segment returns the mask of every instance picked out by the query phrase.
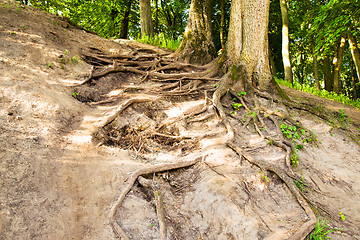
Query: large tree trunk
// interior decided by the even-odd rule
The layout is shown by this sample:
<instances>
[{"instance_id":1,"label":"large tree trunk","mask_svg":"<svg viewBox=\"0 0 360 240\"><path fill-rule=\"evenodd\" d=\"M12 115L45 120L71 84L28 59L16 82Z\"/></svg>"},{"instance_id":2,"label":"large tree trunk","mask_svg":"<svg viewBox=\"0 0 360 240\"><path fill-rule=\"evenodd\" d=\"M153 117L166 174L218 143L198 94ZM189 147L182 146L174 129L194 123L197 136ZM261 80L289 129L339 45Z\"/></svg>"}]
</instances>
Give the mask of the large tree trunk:
<instances>
[{"instance_id":1,"label":"large tree trunk","mask_svg":"<svg viewBox=\"0 0 360 240\"><path fill-rule=\"evenodd\" d=\"M272 76L270 71L268 51L268 24L270 0L254 0L250 1L244 0L232 0L228 41L226 53L229 60L237 69L236 71L238 74L232 76L238 76L242 79L243 88L245 89L250 85L255 86L262 90L267 90L272 86L271 82Z\"/></svg>"},{"instance_id":2,"label":"large tree trunk","mask_svg":"<svg viewBox=\"0 0 360 240\"><path fill-rule=\"evenodd\" d=\"M357 73L358 79L360 79L360 54L356 39L355 38L352 34L348 34L349 42L349 44L351 52L356 69Z\"/></svg>"},{"instance_id":3,"label":"large tree trunk","mask_svg":"<svg viewBox=\"0 0 360 240\"><path fill-rule=\"evenodd\" d=\"M153 36L153 27L151 15L151 9L150 0L139 0L140 6L140 17L141 31L141 35L142 37L147 36Z\"/></svg>"},{"instance_id":4,"label":"large tree trunk","mask_svg":"<svg viewBox=\"0 0 360 240\"><path fill-rule=\"evenodd\" d=\"M333 62L333 91L337 93L341 92L340 91L340 69L342 64L343 58L343 54L345 47L345 43L346 41L345 36L342 36L340 41L340 45L337 48L336 54L335 54Z\"/></svg>"},{"instance_id":5,"label":"large tree trunk","mask_svg":"<svg viewBox=\"0 0 360 240\"><path fill-rule=\"evenodd\" d=\"M293 83L293 77L291 65L289 41L289 18L286 0L280 0L281 13L282 17L282 52L283 62L285 74L285 78L288 82Z\"/></svg>"},{"instance_id":6,"label":"large tree trunk","mask_svg":"<svg viewBox=\"0 0 360 240\"><path fill-rule=\"evenodd\" d=\"M125 39L127 39L128 33L129 20L129 16L131 11L132 0L128 0L127 5L124 9L123 18L121 23L121 27L120 38Z\"/></svg>"},{"instance_id":7,"label":"large tree trunk","mask_svg":"<svg viewBox=\"0 0 360 240\"><path fill-rule=\"evenodd\" d=\"M216 52L213 40L211 19L212 17L212 0L192 0L191 4L189 17L182 42L176 53L180 53L180 58L184 59L187 62L193 63L204 64L208 63L216 57Z\"/></svg>"}]
</instances>

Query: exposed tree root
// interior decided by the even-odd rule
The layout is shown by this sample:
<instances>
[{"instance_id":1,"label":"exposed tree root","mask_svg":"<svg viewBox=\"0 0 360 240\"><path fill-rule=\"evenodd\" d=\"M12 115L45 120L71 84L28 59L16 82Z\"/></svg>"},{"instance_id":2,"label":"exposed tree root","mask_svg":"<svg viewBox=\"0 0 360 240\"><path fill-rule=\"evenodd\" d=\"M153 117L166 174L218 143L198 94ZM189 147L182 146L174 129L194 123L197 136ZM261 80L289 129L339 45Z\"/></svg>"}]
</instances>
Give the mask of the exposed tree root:
<instances>
[{"instance_id":1,"label":"exposed tree root","mask_svg":"<svg viewBox=\"0 0 360 240\"><path fill-rule=\"evenodd\" d=\"M117 109L111 115L104 118L99 125L100 128L104 127L110 123L114 120L115 120L117 116L123 112L127 107L134 103L140 103L144 102L155 101L159 99L156 97L145 96L141 97L138 96L127 100L117 107Z\"/></svg>"},{"instance_id":2,"label":"exposed tree root","mask_svg":"<svg viewBox=\"0 0 360 240\"><path fill-rule=\"evenodd\" d=\"M218 110L218 112L228 132L226 142L227 146L234 150L238 155L243 157L249 162L254 165L258 166L263 172L270 171L276 174L285 184L309 217L308 221L303 224L291 237L290 239L304 239L313 229L315 225L316 221L315 215L310 207L296 186L293 181L285 171L276 165L261 159L257 159L252 156L248 153L236 145L235 140L235 132L229 121L227 116L221 103L221 99L231 87L227 83L225 77L220 83L219 88L215 92L213 97L213 101L215 106Z\"/></svg>"},{"instance_id":3,"label":"exposed tree root","mask_svg":"<svg viewBox=\"0 0 360 240\"><path fill-rule=\"evenodd\" d=\"M131 189L135 182L138 178L140 176L149 174L159 172L167 171L191 166L199 162L203 158L201 157L196 158L196 159L188 161L181 161L173 163L164 164L152 166L144 168L137 170L130 175L127 180L127 186L123 189L111 208L108 215L109 221L113 229L115 234L121 239L121 238L125 239L129 239L126 234L121 228L119 224L115 221L115 215L117 210L121 205L127 194Z\"/></svg>"}]
</instances>

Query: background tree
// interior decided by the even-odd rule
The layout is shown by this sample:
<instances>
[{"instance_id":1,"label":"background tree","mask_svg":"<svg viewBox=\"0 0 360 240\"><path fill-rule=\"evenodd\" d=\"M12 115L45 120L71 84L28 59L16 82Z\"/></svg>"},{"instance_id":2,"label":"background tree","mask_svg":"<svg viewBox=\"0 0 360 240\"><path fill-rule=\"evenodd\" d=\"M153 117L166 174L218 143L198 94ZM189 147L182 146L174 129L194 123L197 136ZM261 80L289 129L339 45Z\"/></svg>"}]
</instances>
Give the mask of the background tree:
<instances>
[{"instance_id":1,"label":"background tree","mask_svg":"<svg viewBox=\"0 0 360 240\"><path fill-rule=\"evenodd\" d=\"M289 30L289 17L286 0L280 0L280 4L282 20L282 53L284 68L285 76L285 80L290 81L288 82L293 83L293 77L291 63L290 55Z\"/></svg>"},{"instance_id":2,"label":"background tree","mask_svg":"<svg viewBox=\"0 0 360 240\"><path fill-rule=\"evenodd\" d=\"M140 17L141 33L141 37L148 36L153 36L153 26L151 13L151 9L150 0L139 0L140 10Z\"/></svg>"},{"instance_id":3,"label":"background tree","mask_svg":"<svg viewBox=\"0 0 360 240\"><path fill-rule=\"evenodd\" d=\"M210 62L216 56L216 52L213 39L212 30L212 0L192 0L190 10L190 12L182 42L177 52L179 53L181 58L188 62L194 63L205 64Z\"/></svg>"}]
</instances>

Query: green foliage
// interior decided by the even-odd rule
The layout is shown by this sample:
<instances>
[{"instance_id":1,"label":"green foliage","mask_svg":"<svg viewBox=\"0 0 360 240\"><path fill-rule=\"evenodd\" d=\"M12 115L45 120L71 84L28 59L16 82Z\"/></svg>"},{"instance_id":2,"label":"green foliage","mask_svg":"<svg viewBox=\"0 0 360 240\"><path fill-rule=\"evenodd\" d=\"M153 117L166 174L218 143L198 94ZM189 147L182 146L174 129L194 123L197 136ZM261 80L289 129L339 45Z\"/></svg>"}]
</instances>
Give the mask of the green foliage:
<instances>
[{"instance_id":1,"label":"green foliage","mask_svg":"<svg viewBox=\"0 0 360 240\"><path fill-rule=\"evenodd\" d=\"M298 187L301 192L302 192L306 189L304 188L307 187L306 180L305 181L304 177L300 177L302 178L299 180L294 180L295 185Z\"/></svg>"},{"instance_id":2,"label":"green foliage","mask_svg":"<svg viewBox=\"0 0 360 240\"><path fill-rule=\"evenodd\" d=\"M320 218L318 218L314 228L313 232L308 235L306 239L309 240L319 240L332 239L326 235L330 234L328 233L337 232L329 226L327 220L324 220Z\"/></svg>"},{"instance_id":3,"label":"green foliage","mask_svg":"<svg viewBox=\"0 0 360 240\"><path fill-rule=\"evenodd\" d=\"M72 95L74 98L78 98L76 97L80 94L77 92L73 92Z\"/></svg>"},{"instance_id":4,"label":"green foliage","mask_svg":"<svg viewBox=\"0 0 360 240\"><path fill-rule=\"evenodd\" d=\"M343 220L341 221L345 221L346 220L345 215L341 212L339 212L340 218Z\"/></svg>"},{"instance_id":5,"label":"green foliage","mask_svg":"<svg viewBox=\"0 0 360 240\"><path fill-rule=\"evenodd\" d=\"M54 69L53 63L48 63L47 66L49 68Z\"/></svg>"},{"instance_id":6,"label":"green foliage","mask_svg":"<svg viewBox=\"0 0 360 240\"><path fill-rule=\"evenodd\" d=\"M240 103L231 103L232 107L236 110L234 111L239 111L241 106L244 106Z\"/></svg>"},{"instance_id":7,"label":"green foliage","mask_svg":"<svg viewBox=\"0 0 360 240\"><path fill-rule=\"evenodd\" d=\"M280 84L284 86L296 89L305 92L321 97L332 100L349 105L353 106L360 109L360 99L354 100L351 99L345 95L341 94L337 94L333 92L329 92L324 89L320 90L318 90L314 87L312 87L308 85L302 85L296 82L293 86L292 84L284 80L276 78L276 81Z\"/></svg>"},{"instance_id":8,"label":"green foliage","mask_svg":"<svg viewBox=\"0 0 360 240\"><path fill-rule=\"evenodd\" d=\"M179 47L181 43L181 39L179 38L175 40L170 37L167 37L165 34L161 33L160 34L152 37L148 36L145 36L136 40L136 41L148 44L155 46L169 49L173 51L174 51Z\"/></svg>"}]
</instances>

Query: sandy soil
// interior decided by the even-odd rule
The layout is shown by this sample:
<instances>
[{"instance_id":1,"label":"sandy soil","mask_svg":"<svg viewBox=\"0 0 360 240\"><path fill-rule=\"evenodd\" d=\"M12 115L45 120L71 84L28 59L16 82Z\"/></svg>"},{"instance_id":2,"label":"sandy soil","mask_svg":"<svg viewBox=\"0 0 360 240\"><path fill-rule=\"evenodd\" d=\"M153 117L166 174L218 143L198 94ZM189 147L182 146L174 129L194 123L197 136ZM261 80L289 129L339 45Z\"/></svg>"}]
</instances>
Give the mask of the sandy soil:
<instances>
[{"instance_id":1,"label":"sandy soil","mask_svg":"<svg viewBox=\"0 0 360 240\"><path fill-rule=\"evenodd\" d=\"M98 146L92 141L92 136L107 116L117 108L126 94L115 103L98 106L78 101L82 96L92 96L92 101L100 101L112 92L134 82L139 76L117 74L100 79L96 86L80 88L74 87L91 73L91 66L80 60L81 54L95 48L114 54L127 54L135 48L144 46L128 41L116 42L104 39L74 27L56 17L32 8L26 8L1 0L0 5L0 185L0 239L117 239L107 219L110 209L124 187L129 174L135 170L156 164L194 159L200 156L207 161L188 168L160 173L146 177L155 179L162 191L169 239L287 239L308 217L284 184L273 174L266 174L238 157L234 152L222 144L225 129L216 117L211 117L208 121L176 126L174 130L194 134L215 134L199 141L189 141L176 144L165 144L155 140L147 144L148 152L137 143L128 150L105 144ZM360 170L360 147L342 131L306 112L291 112L295 118L318 135L319 144L305 144L304 150L300 151L300 166L296 169L313 188L306 191L307 195L317 203L323 217L328 219L333 226L344 229L342 234L333 234L332 239L360 239L360 181L358 177ZM151 194L139 184L135 184L116 213L116 219L131 239L159 239L158 223ZM181 101L165 101L152 105L148 103L137 104L126 109L112 124L113 129L129 126L138 130L149 126L165 116L171 118L183 114L193 106L202 104L201 99L190 99ZM256 134L239 128L244 137L239 141L248 148L256 149L253 154L269 161L280 162L286 156L284 152L274 147L268 147L265 141ZM294 98L308 99L333 111L343 109L356 125L360 123L360 110L288 89L288 93ZM156 114L151 115L152 110L163 109ZM345 217L345 221L341 221L340 211ZM77 99L72 95L79 92Z\"/></svg>"}]
</instances>

